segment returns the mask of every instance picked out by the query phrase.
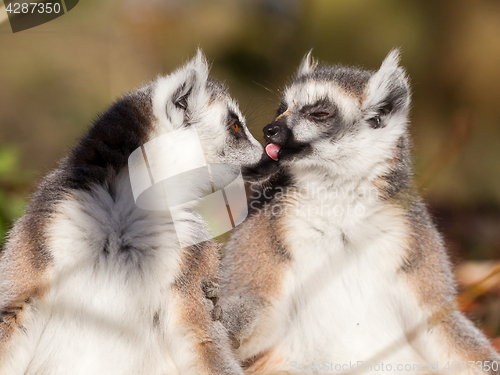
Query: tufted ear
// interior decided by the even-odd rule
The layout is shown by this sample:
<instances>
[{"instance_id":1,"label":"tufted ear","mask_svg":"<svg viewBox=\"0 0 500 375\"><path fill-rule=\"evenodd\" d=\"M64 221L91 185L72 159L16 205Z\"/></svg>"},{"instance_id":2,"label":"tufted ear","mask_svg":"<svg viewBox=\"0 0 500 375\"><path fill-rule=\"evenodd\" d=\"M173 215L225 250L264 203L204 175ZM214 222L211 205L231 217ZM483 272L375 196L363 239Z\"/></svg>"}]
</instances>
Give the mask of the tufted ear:
<instances>
[{"instance_id":1,"label":"tufted ear","mask_svg":"<svg viewBox=\"0 0 500 375\"><path fill-rule=\"evenodd\" d=\"M205 85L208 78L209 68L207 61L201 49L198 49L196 56L176 72L175 74L179 76L180 80L178 87L174 92L171 99L177 108L185 110L188 108L188 101L192 98L198 97Z\"/></svg>"},{"instance_id":2,"label":"tufted ear","mask_svg":"<svg viewBox=\"0 0 500 375\"><path fill-rule=\"evenodd\" d=\"M197 51L196 55L187 65L191 67L197 74L201 80L206 81L208 78L209 70L209 66L206 58L203 52L199 47Z\"/></svg>"},{"instance_id":3,"label":"tufted ear","mask_svg":"<svg viewBox=\"0 0 500 375\"><path fill-rule=\"evenodd\" d=\"M399 66L400 58L399 59L400 51L397 49L393 49L384 60L380 68L370 79L365 90L365 98L362 107L370 116L380 116L376 121L380 122L380 117L390 115L398 112L407 111L410 101L410 92L409 83L404 69Z\"/></svg>"},{"instance_id":4,"label":"tufted ear","mask_svg":"<svg viewBox=\"0 0 500 375\"><path fill-rule=\"evenodd\" d=\"M313 72L317 66L318 65L317 61L312 58L312 48L303 58L297 72L297 76L305 75Z\"/></svg>"}]
</instances>

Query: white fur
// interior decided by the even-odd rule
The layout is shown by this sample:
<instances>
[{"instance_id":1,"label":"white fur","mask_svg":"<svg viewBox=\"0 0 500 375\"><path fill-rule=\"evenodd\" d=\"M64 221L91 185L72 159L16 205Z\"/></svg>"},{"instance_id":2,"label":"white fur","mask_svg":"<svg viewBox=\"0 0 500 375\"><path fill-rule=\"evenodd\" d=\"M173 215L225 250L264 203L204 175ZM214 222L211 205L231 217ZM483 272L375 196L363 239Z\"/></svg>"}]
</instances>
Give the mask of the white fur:
<instances>
[{"instance_id":1,"label":"white fur","mask_svg":"<svg viewBox=\"0 0 500 375\"><path fill-rule=\"evenodd\" d=\"M114 201L103 187L96 186L91 193L79 192L59 205L57 213L47 235L51 253L54 259L53 278L47 295L25 325L25 330L12 345L17 348L12 354L10 374L86 374L95 373L118 374L177 374L178 370L169 354L178 351L184 339L173 322L175 309L166 302L171 301L170 286L178 272L183 250L176 245L177 239L168 212L147 212L136 208L127 184L128 176L125 172L117 181L118 191ZM120 259L119 248L125 244L135 248L142 253L128 260ZM158 310L163 325L159 331L153 327L153 317ZM189 350L184 346L182 356L192 356ZM106 242L109 254L103 252ZM190 373L196 374L198 369L192 369Z\"/></svg>"},{"instance_id":2,"label":"white fur","mask_svg":"<svg viewBox=\"0 0 500 375\"><path fill-rule=\"evenodd\" d=\"M392 86L396 84L404 86L408 88L407 79L405 72L399 65L399 50L395 49L390 52L384 60L380 68L371 78L368 84L362 108L365 110L377 105L382 102L387 95Z\"/></svg>"},{"instance_id":3,"label":"white fur","mask_svg":"<svg viewBox=\"0 0 500 375\"><path fill-rule=\"evenodd\" d=\"M447 345L430 327L429 319L433 312L421 308L413 288L401 274L401 265L406 254L410 234L404 211L400 208L380 203L368 182L342 183L326 195L317 196L318 191L325 191L324 180L309 175L306 182L302 179L300 192L291 195L287 205L282 206L286 213L283 225L285 245L291 255L292 262L284 278L280 299L272 301L273 305L269 312L260 317L255 329L238 351L239 358L246 359L271 349L276 362L281 361L279 368L283 372L309 374L310 370L299 371L298 365L346 364L362 362L370 365L390 364L393 370L385 373L424 373L438 361L441 371L448 361L461 361L460 357L446 349ZM360 372L381 373L375 368L343 368L340 372ZM344 244L343 235L348 240ZM322 371L328 373L334 370Z\"/></svg>"},{"instance_id":4,"label":"white fur","mask_svg":"<svg viewBox=\"0 0 500 375\"><path fill-rule=\"evenodd\" d=\"M214 101L209 100L210 92L205 86L209 68L205 58L199 51L197 56L185 66L167 77L160 78L154 83L155 90L153 98L153 112L156 118L155 131L149 137L153 138L181 127L184 121L184 114L182 110L175 107L171 99L173 93L184 82L188 82L185 91L191 88L191 93L188 98L188 105L190 109L190 122L196 127L203 149L207 163L226 162L238 165L258 163L262 152L262 146L251 134L245 124L245 119L242 115L236 102L228 96ZM249 141L249 147L232 148L228 141L226 122L228 110L234 112L242 122L243 126L241 130L245 133ZM220 158L220 150L226 154L225 158ZM195 84L189 85L190 81ZM170 119L166 115L167 111Z\"/></svg>"},{"instance_id":5,"label":"white fur","mask_svg":"<svg viewBox=\"0 0 500 375\"><path fill-rule=\"evenodd\" d=\"M185 94L191 89L191 93L188 98L189 101L188 106L193 113L199 113L207 103L205 88L204 86L207 80L209 69L207 61L199 49L195 58L194 58L181 68L168 76L160 77L154 82L153 111L157 121L157 133L152 133L151 137L180 128L184 122L183 110L175 107L172 97L180 87L184 85L184 90L178 93L179 97Z\"/></svg>"},{"instance_id":6,"label":"white fur","mask_svg":"<svg viewBox=\"0 0 500 375\"><path fill-rule=\"evenodd\" d=\"M285 358L281 370L290 371L292 361L303 364L330 362L341 364L366 360L372 363L423 364L427 363L416 350L412 349L405 335L406 330L421 323L422 317L412 292L397 278L408 235L403 210L376 204L374 196L359 197L347 192L371 191L369 186L348 185L338 186L339 190L328 197L315 197L316 192L324 188L323 181L315 181L309 177L309 182L286 209L285 233L286 245L292 256L292 264L285 278L283 296L272 309L273 313L259 323L259 333L268 330L273 333L266 336L252 334L263 341L250 341L244 344L239 355L243 358L247 358L273 346L279 357ZM378 353L382 348L391 348L390 355ZM347 246L342 239L342 233L348 238Z\"/></svg>"},{"instance_id":7,"label":"white fur","mask_svg":"<svg viewBox=\"0 0 500 375\"><path fill-rule=\"evenodd\" d=\"M314 71L314 70L318 64L317 61L312 58L312 48L304 57L300 65L299 66L297 73L298 76L308 74Z\"/></svg>"},{"instance_id":8,"label":"white fur","mask_svg":"<svg viewBox=\"0 0 500 375\"><path fill-rule=\"evenodd\" d=\"M290 164L291 168L296 169L323 168L325 173L341 178L357 178L357 176L379 176L387 171L387 161L392 155L396 143L406 131L407 122L406 111L395 113L384 119L386 126L375 131L368 124L362 123L366 116L364 108L357 98L350 95L333 83L315 82L293 85L286 93L285 98L290 105L298 108L326 97L333 101L342 114L346 123L360 123L355 132L347 134L333 144L329 139L318 138L318 125L306 120L296 123L292 128L295 138L299 141L310 142L315 139L315 146L312 155L299 159L294 159ZM282 162L288 165L287 159Z\"/></svg>"},{"instance_id":9,"label":"white fur","mask_svg":"<svg viewBox=\"0 0 500 375\"><path fill-rule=\"evenodd\" d=\"M284 245L291 255L291 264L285 275L280 299L272 301L273 305L259 320L249 339L244 340L238 354L243 360L271 349L271 363L280 363L279 370L288 373L311 373L314 366L323 373L338 372L358 372L383 373L379 368L352 368L350 364L390 365L393 369L385 373L430 373L429 364L439 360L440 370L452 356L441 347L437 338L429 329L428 320L432 312L420 308L415 291L400 270L409 248L411 233L405 210L381 199L372 182L390 171L389 161L393 158L397 142L406 133L409 99L399 110L384 116L384 127L373 129L366 121L389 93L390 85L406 83L403 70L398 65L398 54L393 50L369 81L363 101L331 82L309 81L292 85L285 94L289 118L302 107L325 97L334 102L341 114L343 123L356 125L334 141L318 136L321 126L307 119L297 117L287 121L296 140L311 144L314 152L305 156L281 161L291 174L297 187L280 206L284 213L281 219ZM303 74L311 69L308 54L298 71ZM325 370L331 364L342 367Z\"/></svg>"},{"instance_id":10,"label":"white fur","mask_svg":"<svg viewBox=\"0 0 500 375\"><path fill-rule=\"evenodd\" d=\"M193 347L193 340L180 323L180 309L172 292L172 284L179 274L185 248L180 248L177 233L182 238L196 237L208 229L200 217L190 210L178 213L175 229L169 211L145 211L135 205L127 168L108 182L115 192L112 197L106 186L94 185L89 192L77 190L71 192L56 204L56 210L44 235L53 262L47 279L51 281L43 298L28 306L23 330L10 342L0 365L0 375L132 374L137 375L197 375L207 373L206 369L196 367L200 360ZM185 117L183 111L175 106L173 96L182 85L191 92L188 98L190 120L196 128L207 162L229 162L239 166L259 161L263 147L242 127L248 138L245 142L230 142L226 119L230 108L245 123L235 102L226 94L211 102L206 85L208 66L201 52L184 67L142 89L143 94L152 89L154 130L149 135L149 140L171 131L183 129ZM182 153L189 159L189 151L183 141L166 151L179 156L170 159L183 163ZM227 369L228 373L239 373L237 363L229 358L225 363L234 367ZM124 246L128 247L126 251L119 250Z\"/></svg>"}]
</instances>

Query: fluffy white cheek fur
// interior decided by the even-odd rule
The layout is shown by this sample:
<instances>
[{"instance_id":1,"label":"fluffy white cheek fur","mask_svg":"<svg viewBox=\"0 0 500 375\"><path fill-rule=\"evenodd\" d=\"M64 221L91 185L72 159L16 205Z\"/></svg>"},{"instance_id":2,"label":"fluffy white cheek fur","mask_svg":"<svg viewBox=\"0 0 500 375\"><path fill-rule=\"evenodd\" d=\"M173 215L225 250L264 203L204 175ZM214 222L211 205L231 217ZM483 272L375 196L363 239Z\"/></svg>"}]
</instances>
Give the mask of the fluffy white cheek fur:
<instances>
[{"instance_id":1,"label":"fluffy white cheek fur","mask_svg":"<svg viewBox=\"0 0 500 375\"><path fill-rule=\"evenodd\" d=\"M228 109L229 108L239 115L238 109L231 103L221 103L212 103L202 114L202 119L199 123L199 135L207 162L212 163L228 163L240 166L251 165L259 161L263 152L263 148L260 144L250 133L244 124L238 131L246 134L247 138L240 138L234 137L231 133L233 130L226 125Z\"/></svg>"},{"instance_id":2,"label":"fluffy white cheek fur","mask_svg":"<svg viewBox=\"0 0 500 375\"><path fill-rule=\"evenodd\" d=\"M327 139L313 142L313 153L302 158L299 157L287 163L294 168L305 169L318 166L335 175L342 175L346 177L367 176L376 177L388 172L388 167L387 161L395 156L398 141L405 133L407 127L398 120L400 116L396 114L392 118L386 119L387 123L384 128L376 129L370 128L368 124L357 124L359 130L344 135L338 140Z\"/></svg>"},{"instance_id":3,"label":"fluffy white cheek fur","mask_svg":"<svg viewBox=\"0 0 500 375\"><path fill-rule=\"evenodd\" d=\"M226 118L228 110L226 106L219 105L218 103L213 103L202 110L198 119L196 126L206 160L209 163L213 163L222 162L221 155L228 137L226 126Z\"/></svg>"},{"instance_id":4,"label":"fluffy white cheek fur","mask_svg":"<svg viewBox=\"0 0 500 375\"><path fill-rule=\"evenodd\" d=\"M291 161L283 160L284 165L291 165L295 168L307 168L320 166L329 169L333 168L335 173L355 176L371 174L378 174L386 172L386 168L381 165L394 156L399 138L405 134L407 121L407 108L382 119L384 123L384 127L377 129L372 128L362 120L364 111L360 107L359 99L331 82L308 82L304 84L294 85L287 89L285 98L290 107L296 111L305 105L313 103L324 98L330 98L334 103L342 117L343 125L350 128L340 139L333 141L329 139L321 140L321 125L304 119L298 119L292 130L296 140L311 144L314 152L308 156L295 158Z\"/></svg>"}]
</instances>

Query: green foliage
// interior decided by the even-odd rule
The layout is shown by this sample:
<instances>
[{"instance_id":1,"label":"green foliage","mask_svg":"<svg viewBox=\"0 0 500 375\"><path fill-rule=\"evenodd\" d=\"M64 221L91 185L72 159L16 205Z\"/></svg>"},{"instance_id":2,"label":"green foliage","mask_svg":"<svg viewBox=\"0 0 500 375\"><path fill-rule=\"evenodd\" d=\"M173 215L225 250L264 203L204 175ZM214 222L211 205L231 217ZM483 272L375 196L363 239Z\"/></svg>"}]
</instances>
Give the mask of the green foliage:
<instances>
[{"instance_id":1,"label":"green foliage","mask_svg":"<svg viewBox=\"0 0 500 375\"><path fill-rule=\"evenodd\" d=\"M0 243L3 243L7 232L14 220L22 215L25 201L20 194L20 190L22 190L22 182L19 165L19 154L18 149L14 146L2 146L0 149Z\"/></svg>"}]
</instances>

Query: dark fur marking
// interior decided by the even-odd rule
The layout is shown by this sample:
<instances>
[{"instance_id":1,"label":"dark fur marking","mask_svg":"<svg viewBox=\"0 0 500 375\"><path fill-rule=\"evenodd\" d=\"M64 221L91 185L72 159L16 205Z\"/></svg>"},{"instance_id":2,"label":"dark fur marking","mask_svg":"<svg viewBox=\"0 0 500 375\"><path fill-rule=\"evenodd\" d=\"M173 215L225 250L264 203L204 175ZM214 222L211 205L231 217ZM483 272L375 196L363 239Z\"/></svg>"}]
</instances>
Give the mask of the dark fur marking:
<instances>
[{"instance_id":1,"label":"dark fur marking","mask_svg":"<svg viewBox=\"0 0 500 375\"><path fill-rule=\"evenodd\" d=\"M274 235L276 234L271 234L271 239L272 249L275 254L280 258L285 261L291 261L292 257L290 253L286 248L282 242L279 236Z\"/></svg>"},{"instance_id":2,"label":"dark fur marking","mask_svg":"<svg viewBox=\"0 0 500 375\"><path fill-rule=\"evenodd\" d=\"M263 352L248 358L241 363L242 368L246 370L247 369L255 363L265 355L265 352Z\"/></svg>"},{"instance_id":3,"label":"dark fur marking","mask_svg":"<svg viewBox=\"0 0 500 375\"><path fill-rule=\"evenodd\" d=\"M153 327L155 328L159 328L160 324L159 310L158 312L157 310L154 314L153 319Z\"/></svg>"},{"instance_id":4,"label":"dark fur marking","mask_svg":"<svg viewBox=\"0 0 500 375\"><path fill-rule=\"evenodd\" d=\"M167 119L169 122L172 122L172 118L167 110L165 114Z\"/></svg>"},{"instance_id":5,"label":"dark fur marking","mask_svg":"<svg viewBox=\"0 0 500 375\"><path fill-rule=\"evenodd\" d=\"M412 182L412 166L409 149L409 141L407 136L402 136L398 142L394 158L392 162L392 167L390 172L382 177L382 179L385 183L382 193L384 199L394 198L398 193L411 186Z\"/></svg>"},{"instance_id":6,"label":"dark fur marking","mask_svg":"<svg viewBox=\"0 0 500 375\"><path fill-rule=\"evenodd\" d=\"M385 99L383 103L381 103L379 111L381 115L386 115L399 110L403 108L406 102L406 100L409 94L409 91L407 87L403 85L394 85L391 89L390 93L388 95Z\"/></svg>"},{"instance_id":7,"label":"dark fur marking","mask_svg":"<svg viewBox=\"0 0 500 375\"><path fill-rule=\"evenodd\" d=\"M348 243L348 239L345 233L342 230L341 235L342 241L344 246L346 246Z\"/></svg>"},{"instance_id":8,"label":"dark fur marking","mask_svg":"<svg viewBox=\"0 0 500 375\"><path fill-rule=\"evenodd\" d=\"M337 109L335 105L327 98L324 98L317 101L313 104L304 105L299 111L302 114L308 114L320 111L327 111L331 112L330 115L334 115L337 111ZM325 118L327 117L329 116L325 116Z\"/></svg>"},{"instance_id":9,"label":"dark fur marking","mask_svg":"<svg viewBox=\"0 0 500 375\"><path fill-rule=\"evenodd\" d=\"M145 94L137 93L125 97L113 105L107 112L100 116L68 158L63 161L62 168L65 172L64 178L64 187L71 189L88 189L91 184L104 184L110 170L117 173L127 166L128 158L133 151L138 148L146 141L152 118L151 98Z\"/></svg>"},{"instance_id":10,"label":"dark fur marking","mask_svg":"<svg viewBox=\"0 0 500 375\"><path fill-rule=\"evenodd\" d=\"M331 82L332 81L336 83L345 90L353 93L359 97L363 95L365 87L373 73L373 72L361 69L336 65L333 66L329 65L319 65L313 72L297 77L296 78L293 83L304 83L311 80Z\"/></svg>"},{"instance_id":11,"label":"dark fur marking","mask_svg":"<svg viewBox=\"0 0 500 375\"><path fill-rule=\"evenodd\" d=\"M129 95L118 101L106 112L96 120L85 136L73 150L67 158L63 159L58 170L48 175L40 184L27 207L25 216L20 219L11 233L12 242L8 246L18 246L16 241L22 241L24 248L28 250L33 270L42 273L51 262L52 258L45 244L45 228L55 211L56 204L63 199L70 190L89 190L93 183L108 187L111 197L114 193L109 178L115 175L127 165L129 155L145 141L151 121L151 103L148 95L143 92ZM103 253L109 252L109 242L103 245Z\"/></svg>"},{"instance_id":12,"label":"dark fur marking","mask_svg":"<svg viewBox=\"0 0 500 375\"><path fill-rule=\"evenodd\" d=\"M284 101L281 101L276 112L276 117L278 117L283 114L287 110L288 106Z\"/></svg>"},{"instance_id":13,"label":"dark fur marking","mask_svg":"<svg viewBox=\"0 0 500 375\"><path fill-rule=\"evenodd\" d=\"M411 272L418 268L424 259L424 250L422 242L417 238L418 234L414 232L414 236L411 249L401 268L405 272ZM423 203L424 202L418 201L409 208L409 216L408 218L412 224L413 228L418 228L423 226L429 218Z\"/></svg>"},{"instance_id":14,"label":"dark fur marking","mask_svg":"<svg viewBox=\"0 0 500 375\"><path fill-rule=\"evenodd\" d=\"M265 206L270 204L276 200L276 196L279 195L288 188L293 187L294 183L290 174L285 169L280 169L268 182L263 185L259 186L257 192L257 196L251 195L248 201L249 216L258 215Z\"/></svg>"},{"instance_id":15,"label":"dark fur marking","mask_svg":"<svg viewBox=\"0 0 500 375\"><path fill-rule=\"evenodd\" d=\"M103 246L103 252L105 256L109 255L110 251L109 253L109 237L107 237Z\"/></svg>"}]
</instances>

